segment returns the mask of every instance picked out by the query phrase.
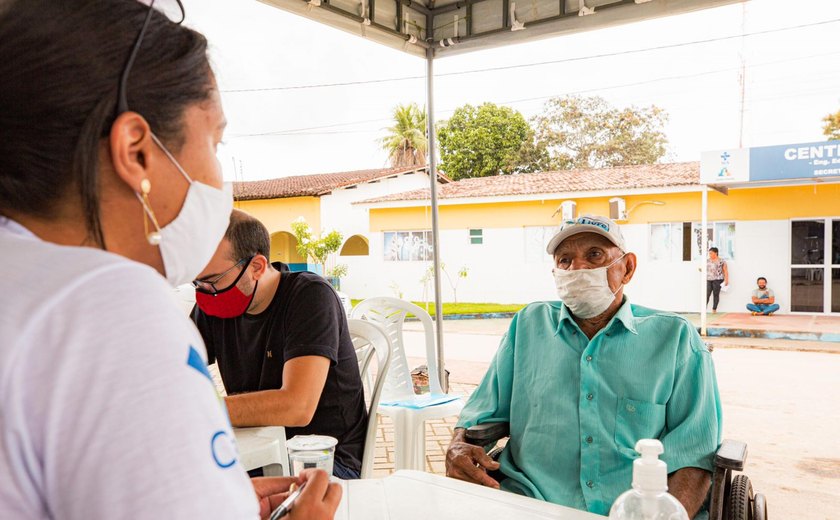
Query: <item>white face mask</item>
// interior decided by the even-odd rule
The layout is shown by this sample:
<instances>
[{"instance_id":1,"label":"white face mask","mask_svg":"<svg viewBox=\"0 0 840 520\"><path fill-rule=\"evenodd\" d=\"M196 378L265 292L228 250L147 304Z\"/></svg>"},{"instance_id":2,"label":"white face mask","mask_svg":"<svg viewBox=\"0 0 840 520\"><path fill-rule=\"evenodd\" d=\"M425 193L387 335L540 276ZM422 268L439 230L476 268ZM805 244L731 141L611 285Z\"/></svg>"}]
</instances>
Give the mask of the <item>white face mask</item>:
<instances>
[{"instance_id":1,"label":"white face mask","mask_svg":"<svg viewBox=\"0 0 840 520\"><path fill-rule=\"evenodd\" d=\"M153 139L190 184L183 206L174 220L162 228L158 229L160 250L167 280L174 286L191 282L208 264L225 234L233 207L232 186L224 183L223 189L217 189L205 184L192 180L172 155L153 134ZM143 205L142 197L137 195Z\"/></svg>"},{"instance_id":2,"label":"white face mask","mask_svg":"<svg viewBox=\"0 0 840 520\"><path fill-rule=\"evenodd\" d=\"M607 270L625 257L626 253L607 266L591 269L565 270L557 268L552 269L554 277L558 296L576 317L586 319L597 316L604 312L614 300L619 289L614 292L609 288Z\"/></svg>"}]
</instances>

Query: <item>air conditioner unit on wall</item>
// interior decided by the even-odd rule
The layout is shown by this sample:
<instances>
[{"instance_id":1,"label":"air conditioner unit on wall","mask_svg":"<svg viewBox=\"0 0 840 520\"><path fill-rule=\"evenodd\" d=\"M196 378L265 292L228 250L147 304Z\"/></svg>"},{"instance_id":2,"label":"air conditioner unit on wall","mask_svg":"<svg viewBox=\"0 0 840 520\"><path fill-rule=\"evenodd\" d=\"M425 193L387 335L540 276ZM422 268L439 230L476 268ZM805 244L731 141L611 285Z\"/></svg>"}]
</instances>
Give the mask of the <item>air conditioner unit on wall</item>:
<instances>
[{"instance_id":1,"label":"air conditioner unit on wall","mask_svg":"<svg viewBox=\"0 0 840 520\"><path fill-rule=\"evenodd\" d=\"M610 214L610 218L617 221L623 220L627 220L626 201L622 198L618 197L614 197L609 200Z\"/></svg>"},{"instance_id":2,"label":"air conditioner unit on wall","mask_svg":"<svg viewBox=\"0 0 840 520\"><path fill-rule=\"evenodd\" d=\"M568 200L561 203L561 216L562 220L573 220L577 217L576 202L571 200Z\"/></svg>"}]
</instances>

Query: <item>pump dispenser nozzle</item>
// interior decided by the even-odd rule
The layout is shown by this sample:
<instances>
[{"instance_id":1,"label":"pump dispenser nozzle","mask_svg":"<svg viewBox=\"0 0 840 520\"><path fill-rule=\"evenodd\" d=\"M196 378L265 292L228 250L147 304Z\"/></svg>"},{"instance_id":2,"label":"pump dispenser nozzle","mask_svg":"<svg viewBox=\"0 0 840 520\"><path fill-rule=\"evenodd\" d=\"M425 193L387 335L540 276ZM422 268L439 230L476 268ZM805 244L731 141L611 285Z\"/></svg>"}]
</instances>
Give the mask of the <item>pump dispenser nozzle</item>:
<instances>
[{"instance_id":1,"label":"pump dispenser nozzle","mask_svg":"<svg viewBox=\"0 0 840 520\"><path fill-rule=\"evenodd\" d=\"M632 488L618 497L611 507L609 515L609 520L689 520L687 513L681 503L674 497L667 493L667 464L658 457L665 452L661 441L654 439L643 439L636 442L635 449L641 456L633 461L633 471Z\"/></svg>"},{"instance_id":2,"label":"pump dispenser nozzle","mask_svg":"<svg viewBox=\"0 0 840 520\"><path fill-rule=\"evenodd\" d=\"M655 439L641 439L636 443L635 450L642 456L634 461L633 476L633 488L646 491L667 491L667 464L658 458L664 452L664 448L661 442Z\"/></svg>"}]
</instances>

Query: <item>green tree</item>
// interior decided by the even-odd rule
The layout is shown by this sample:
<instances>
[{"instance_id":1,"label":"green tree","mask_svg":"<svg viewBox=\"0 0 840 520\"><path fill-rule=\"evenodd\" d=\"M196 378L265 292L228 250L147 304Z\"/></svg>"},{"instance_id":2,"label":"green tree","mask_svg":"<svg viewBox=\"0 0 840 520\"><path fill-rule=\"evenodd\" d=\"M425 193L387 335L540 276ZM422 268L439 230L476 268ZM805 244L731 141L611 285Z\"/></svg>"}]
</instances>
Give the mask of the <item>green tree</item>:
<instances>
[{"instance_id":1,"label":"green tree","mask_svg":"<svg viewBox=\"0 0 840 520\"><path fill-rule=\"evenodd\" d=\"M293 233L297 240L297 250L299 254L305 258L311 259L322 268L322 273L326 274L325 267L328 256L338 251L342 244L343 239L342 235L338 231L334 231L314 237L310 227L302 216L300 217L291 224Z\"/></svg>"},{"instance_id":2,"label":"green tree","mask_svg":"<svg viewBox=\"0 0 840 520\"><path fill-rule=\"evenodd\" d=\"M823 131L824 135L830 140L840 140L840 111L827 115L822 121L824 122Z\"/></svg>"},{"instance_id":3,"label":"green tree","mask_svg":"<svg viewBox=\"0 0 840 520\"><path fill-rule=\"evenodd\" d=\"M664 110L653 105L646 107L615 108L601 97L555 97L547 101L541 114L534 117L532 123L535 129L537 141L549 154L550 169L593 168L646 164L653 164L666 154L667 139L663 130L668 117Z\"/></svg>"},{"instance_id":4,"label":"green tree","mask_svg":"<svg viewBox=\"0 0 840 520\"><path fill-rule=\"evenodd\" d=\"M537 168L539 149L535 143L533 131L522 114L510 108L489 103L485 103L476 107L468 104L455 110L451 118L441 122L437 130L441 159L440 168L450 177L456 180L469 177L480 177L533 171Z\"/></svg>"},{"instance_id":5,"label":"green tree","mask_svg":"<svg viewBox=\"0 0 840 520\"><path fill-rule=\"evenodd\" d=\"M421 166L426 164L426 155L428 143L426 133L426 116L425 109L421 109L416 103L405 105L397 105L393 111L394 125L387 128L388 135L380 140L382 147L389 153L389 160L392 167L400 167Z\"/></svg>"}]
</instances>

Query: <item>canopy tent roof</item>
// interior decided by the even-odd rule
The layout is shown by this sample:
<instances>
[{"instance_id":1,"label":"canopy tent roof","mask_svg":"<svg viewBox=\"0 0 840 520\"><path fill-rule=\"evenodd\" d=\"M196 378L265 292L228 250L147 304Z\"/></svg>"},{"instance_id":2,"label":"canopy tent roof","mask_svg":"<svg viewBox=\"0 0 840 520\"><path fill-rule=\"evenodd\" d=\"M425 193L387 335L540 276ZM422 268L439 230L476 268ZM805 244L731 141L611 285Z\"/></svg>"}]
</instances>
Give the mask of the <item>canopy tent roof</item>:
<instances>
[{"instance_id":1,"label":"canopy tent roof","mask_svg":"<svg viewBox=\"0 0 840 520\"><path fill-rule=\"evenodd\" d=\"M420 57L427 57L427 49L432 48L433 58L565 34L602 28L746 1L744 0L440 0L259 0L265 3Z\"/></svg>"}]
</instances>

